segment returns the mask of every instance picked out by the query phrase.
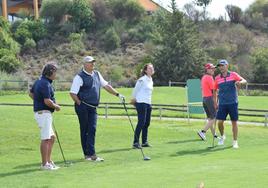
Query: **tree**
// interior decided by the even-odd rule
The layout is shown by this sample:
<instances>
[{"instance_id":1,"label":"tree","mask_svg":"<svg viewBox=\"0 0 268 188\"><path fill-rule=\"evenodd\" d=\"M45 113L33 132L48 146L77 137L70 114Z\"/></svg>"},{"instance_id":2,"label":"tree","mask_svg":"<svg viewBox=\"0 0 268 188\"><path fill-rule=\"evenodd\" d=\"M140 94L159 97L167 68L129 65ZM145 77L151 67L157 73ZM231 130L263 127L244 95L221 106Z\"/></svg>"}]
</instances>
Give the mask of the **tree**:
<instances>
[{"instance_id":1,"label":"tree","mask_svg":"<svg viewBox=\"0 0 268 188\"><path fill-rule=\"evenodd\" d=\"M143 15L145 12L144 10L136 1L132 0L112 0L110 3L114 16L118 19L126 19L128 22L133 23L139 22L143 16Z\"/></svg>"},{"instance_id":2,"label":"tree","mask_svg":"<svg viewBox=\"0 0 268 188\"><path fill-rule=\"evenodd\" d=\"M201 77L202 65L204 62L205 57L204 53L201 49L197 31L193 23L184 18L182 13L177 10L175 0L172 0L172 13L166 13L165 18L162 23L156 23L160 25L159 26L161 37L161 42L159 48L155 53L153 57L155 67L156 71L156 76L155 80L156 84L166 84L169 80L180 81L185 81L190 78Z\"/></svg>"},{"instance_id":3,"label":"tree","mask_svg":"<svg viewBox=\"0 0 268 188\"><path fill-rule=\"evenodd\" d=\"M231 22L234 23L240 23L242 15L242 11L239 7L232 5L226 5L226 7L225 8L229 17Z\"/></svg>"},{"instance_id":4,"label":"tree","mask_svg":"<svg viewBox=\"0 0 268 188\"><path fill-rule=\"evenodd\" d=\"M113 27L112 27L108 29L104 34L102 38L104 45L104 47L107 52L110 51L114 50L119 47L120 47L120 38Z\"/></svg>"},{"instance_id":5,"label":"tree","mask_svg":"<svg viewBox=\"0 0 268 188\"><path fill-rule=\"evenodd\" d=\"M10 73L14 72L19 68L20 62L16 57L16 56L20 51L20 47L16 41L15 42L11 36L10 27L10 26L8 22L2 17L0 17L0 71L5 71L6 73Z\"/></svg>"},{"instance_id":6,"label":"tree","mask_svg":"<svg viewBox=\"0 0 268 188\"><path fill-rule=\"evenodd\" d=\"M203 8L203 16L205 20L206 18L206 9L208 5L213 1L211 0L196 0L194 1L197 6L202 6Z\"/></svg>"},{"instance_id":7,"label":"tree","mask_svg":"<svg viewBox=\"0 0 268 188\"><path fill-rule=\"evenodd\" d=\"M43 0L42 5L40 12L40 16L45 19L46 19L47 22L53 25L54 24L58 25L59 24L62 22L64 17L68 12L70 8L71 4L71 0Z\"/></svg>"},{"instance_id":8,"label":"tree","mask_svg":"<svg viewBox=\"0 0 268 188\"><path fill-rule=\"evenodd\" d=\"M229 46L231 47L231 53L232 51L231 57L234 57L245 54L249 54L251 49L253 45L253 37L252 33L248 30L242 25L241 24L237 24L235 25L234 25L225 31L226 35L227 34L229 42Z\"/></svg>"},{"instance_id":9,"label":"tree","mask_svg":"<svg viewBox=\"0 0 268 188\"><path fill-rule=\"evenodd\" d=\"M246 11L243 17L243 24L246 26L250 28L259 29L268 32L268 1L266 0L257 0L253 3L252 3Z\"/></svg>"},{"instance_id":10,"label":"tree","mask_svg":"<svg viewBox=\"0 0 268 188\"><path fill-rule=\"evenodd\" d=\"M184 9L186 14L188 18L195 22L201 21L200 20L200 19L202 15L202 13L198 11L192 3L188 3L184 5Z\"/></svg>"},{"instance_id":11,"label":"tree","mask_svg":"<svg viewBox=\"0 0 268 188\"><path fill-rule=\"evenodd\" d=\"M251 15L257 12L257 13L261 13L263 16L264 17L268 17L268 1L266 0L256 0L255 2L250 5L246 12L250 14Z\"/></svg>"},{"instance_id":12,"label":"tree","mask_svg":"<svg viewBox=\"0 0 268 188\"><path fill-rule=\"evenodd\" d=\"M195 3L199 6L207 7L212 1L213 0L195 0Z\"/></svg>"},{"instance_id":13,"label":"tree","mask_svg":"<svg viewBox=\"0 0 268 188\"><path fill-rule=\"evenodd\" d=\"M95 19L93 11L91 9L89 2L86 0L74 0L69 11L70 16L71 14L70 22L74 23L76 27L76 31L79 32L83 30L84 28L87 32L88 31L93 27L95 23Z\"/></svg>"},{"instance_id":14,"label":"tree","mask_svg":"<svg viewBox=\"0 0 268 188\"><path fill-rule=\"evenodd\" d=\"M6 49L10 51L9 53L14 54L14 55L19 53L20 52L20 48L19 44L15 41L13 39L11 35L10 28L10 26L8 22L4 17L0 17L0 49Z\"/></svg>"},{"instance_id":15,"label":"tree","mask_svg":"<svg viewBox=\"0 0 268 188\"><path fill-rule=\"evenodd\" d=\"M9 23L4 17L0 16L0 26L1 30L2 30L8 33L10 32L10 24Z\"/></svg>"},{"instance_id":16,"label":"tree","mask_svg":"<svg viewBox=\"0 0 268 188\"><path fill-rule=\"evenodd\" d=\"M108 7L104 0L94 0L92 3L92 7L96 20L96 24L98 25L102 25L110 23L114 18L112 14L112 10Z\"/></svg>"},{"instance_id":17,"label":"tree","mask_svg":"<svg viewBox=\"0 0 268 188\"><path fill-rule=\"evenodd\" d=\"M267 83L268 81L268 73L267 75L268 67L268 49L266 48L260 48L262 49L258 49L253 55L252 62L254 82L261 83Z\"/></svg>"}]
</instances>

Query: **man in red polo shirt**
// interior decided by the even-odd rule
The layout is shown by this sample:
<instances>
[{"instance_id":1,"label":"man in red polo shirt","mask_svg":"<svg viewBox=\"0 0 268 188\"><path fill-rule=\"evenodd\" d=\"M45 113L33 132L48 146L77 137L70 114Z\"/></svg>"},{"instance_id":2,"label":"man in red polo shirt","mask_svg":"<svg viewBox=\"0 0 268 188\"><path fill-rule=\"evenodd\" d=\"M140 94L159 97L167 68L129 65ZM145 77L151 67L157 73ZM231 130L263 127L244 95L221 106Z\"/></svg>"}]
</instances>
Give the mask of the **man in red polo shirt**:
<instances>
[{"instance_id":1,"label":"man in red polo shirt","mask_svg":"<svg viewBox=\"0 0 268 188\"><path fill-rule=\"evenodd\" d=\"M236 88L242 86L240 85L245 84L248 82L238 74L235 72L228 71L228 64L227 60L220 60L217 66L220 70L220 74L216 76L215 81L215 90L218 91L218 95L215 95L215 101L218 101L218 109L217 113L216 118L218 121L218 126L221 136L220 141L219 139L218 145L224 145L224 138L225 140L224 131L224 121L225 121L228 114L229 114L232 123L233 141L233 148L238 148L237 135L238 137L238 128L237 124L238 118L238 103L237 90Z\"/></svg>"},{"instance_id":2,"label":"man in red polo shirt","mask_svg":"<svg viewBox=\"0 0 268 188\"><path fill-rule=\"evenodd\" d=\"M200 131L197 132L197 133L202 140L206 140L206 136L205 135L207 130L210 129L214 137L218 137L215 134L215 130L213 129L213 125L215 121L216 113L215 103L213 95L214 95L214 81L213 74L214 76L215 67L213 64L209 63L208 63L206 64L205 65L205 73L203 76L201 80L201 85L203 101L203 107L206 113L208 121L204 128Z\"/></svg>"}]
</instances>

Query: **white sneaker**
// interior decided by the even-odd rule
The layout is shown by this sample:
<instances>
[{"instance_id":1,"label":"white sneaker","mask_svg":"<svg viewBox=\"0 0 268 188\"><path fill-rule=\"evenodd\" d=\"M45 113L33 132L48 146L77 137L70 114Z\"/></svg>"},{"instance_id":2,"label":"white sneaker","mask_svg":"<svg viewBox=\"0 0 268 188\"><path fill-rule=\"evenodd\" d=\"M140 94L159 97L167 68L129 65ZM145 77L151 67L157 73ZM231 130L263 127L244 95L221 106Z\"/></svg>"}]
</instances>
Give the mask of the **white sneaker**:
<instances>
[{"instance_id":1,"label":"white sneaker","mask_svg":"<svg viewBox=\"0 0 268 188\"><path fill-rule=\"evenodd\" d=\"M43 170L57 170L57 169L53 167L50 163L46 163L45 165L41 165L40 169Z\"/></svg>"},{"instance_id":2,"label":"white sneaker","mask_svg":"<svg viewBox=\"0 0 268 188\"><path fill-rule=\"evenodd\" d=\"M218 142L218 145L224 145L224 140L221 136Z\"/></svg>"},{"instance_id":3,"label":"white sneaker","mask_svg":"<svg viewBox=\"0 0 268 188\"><path fill-rule=\"evenodd\" d=\"M224 135L220 137L224 140L226 139L226 136Z\"/></svg>"},{"instance_id":4,"label":"white sneaker","mask_svg":"<svg viewBox=\"0 0 268 188\"><path fill-rule=\"evenodd\" d=\"M98 157L95 155L91 156L87 156L85 159L89 161L99 162L103 162L105 160L102 158Z\"/></svg>"},{"instance_id":5,"label":"white sneaker","mask_svg":"<svg viewBox=\"0 0 268 188\"><path fill-rule=\"evenodd\" d=\"M233 148L237 149L238 148L239 148L237 140L234 140L233 143Z\"/></svg>"},{"instance_id":6,"label":"white sneaker","mask_svg":"<svg viewBox=\"0 0 268 188\"><path fill-rule=\"evenodd\" d=\"M197 133L199 137L203 140L206 140L206 136L205 135L202 131L198 131Z\"/></svg>"},{"instance_id":7,"label":"white sneaker","mask_svg":"<svg viewBox=\"0 0 268 188\"><path fill-rule=\"evenodd\" d=\"M52 160L49 164L55 169L53 170L56 170L60 168L59 166L55 165L55 164Z\"/></svg>"}]
</instances>

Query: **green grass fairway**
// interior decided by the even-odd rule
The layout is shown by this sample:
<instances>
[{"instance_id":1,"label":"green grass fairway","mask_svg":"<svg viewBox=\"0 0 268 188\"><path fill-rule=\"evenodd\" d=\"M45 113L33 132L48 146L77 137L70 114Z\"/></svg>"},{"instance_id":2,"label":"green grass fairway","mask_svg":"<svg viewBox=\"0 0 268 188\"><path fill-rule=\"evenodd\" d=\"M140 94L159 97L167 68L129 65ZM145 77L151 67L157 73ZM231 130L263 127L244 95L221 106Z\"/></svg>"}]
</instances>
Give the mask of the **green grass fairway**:
<instances>
[{"instance_id":1,"label":"green grass fairway","mask_svg":"<svg viewBox=\"0 0 268 188\"><path fill-rule=\"evenodd\" d=\"M180 188L194 188L199 182L204 182L206 188L260 188L267 187L268 183L267 175L268 171L268 129L264 127L256 127L243 125L239 127L239 142L240 148L236 150L231 147L231 127L226 125L226 145L221 147L208 148L212 143L210 133L206 142L199 140L196 131L204 125L195 123L189 126L186 122L164 121L152 121L149 133L149 139L153 147L144 149L145 154L151 157L152 161L143 161L140 151L131 149L133 133L127 119L117 120L100 118L97 129L96 152L106 160L102 163L96 163L83 160L80 144L78 121L72 110L62 109L62 111L54 114L55 122L66 158L74 164L69 167L63 167L62 158L58 145L55 143L53 158L56 164L62 166L58 171L39 171L40 162L39 145L39 130L33 117L32 107L0 106L0 159L1 163L0 174L0 187L10 187L68 188L78 187L111 188L132 188L152 187L169 188L173 187Z\"/></svg>"},{"instance_id":2,"label":"green grass fairway","mask_svg":"<svg viewBox=\"0 0 268 188\"><path fill-rule=\"evenodd\" d=\"M152 103L155 104L167 104L172 105L170 104L181 105L186 105L186 100L185 89L181 87L155 87L153 92ZM239 108L267 110L268 102L268 96L239 96ZM0 96L0 103L11 103L28 104L33 103L27 94L14 94L12 95L6 95ZM57 102L61 104L73 104L68 91L62 92L57 91L56 96ZM102 89L101 96L101 103L110 102L114 102L119 103L119 98L112 96L108 93ZM264 113L258 113L263 117L252 117L240 116L240 121L264 122ZM177 117L185 117L188 115L183 112L177 112L164 110L162 113L162 116ZM127 103L131 98L132 88L119 88L118 91L123 94L126 98ZM115 110L109 109L109 115L122 115L124 112L124 110ZM159 110L155 110L153 113L153 116L159 116ZM195 115L195 114L191 117L203 118L205 115ZM104 114L104 109L99 109L99 114ZM130 115L135 115L135 110L130 110ZM252 114L252 112L247 112L247 114ZM245 113L244 111L239 113ZM74 109L68 108L72 110Z\"/></svg>"}]
</instances>

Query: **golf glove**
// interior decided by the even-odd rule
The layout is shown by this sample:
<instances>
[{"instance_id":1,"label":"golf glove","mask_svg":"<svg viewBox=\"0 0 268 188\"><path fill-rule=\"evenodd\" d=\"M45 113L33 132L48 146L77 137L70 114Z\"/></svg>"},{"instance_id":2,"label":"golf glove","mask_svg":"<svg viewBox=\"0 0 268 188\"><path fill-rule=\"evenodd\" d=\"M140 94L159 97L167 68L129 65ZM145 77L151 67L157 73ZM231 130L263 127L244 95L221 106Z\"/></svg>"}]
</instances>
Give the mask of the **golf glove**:
<instances>
[{"instance_id":1,"label":"golf glove","mask_svg":"<svg viewBox=\"0 0 268 188\"><path fill-rule=\"evenodd\" d=\"M122 94L118 94L118 96L120 100L121 103L124 103L125 102L125 98Z\"/></svg>"}]
</instances>

